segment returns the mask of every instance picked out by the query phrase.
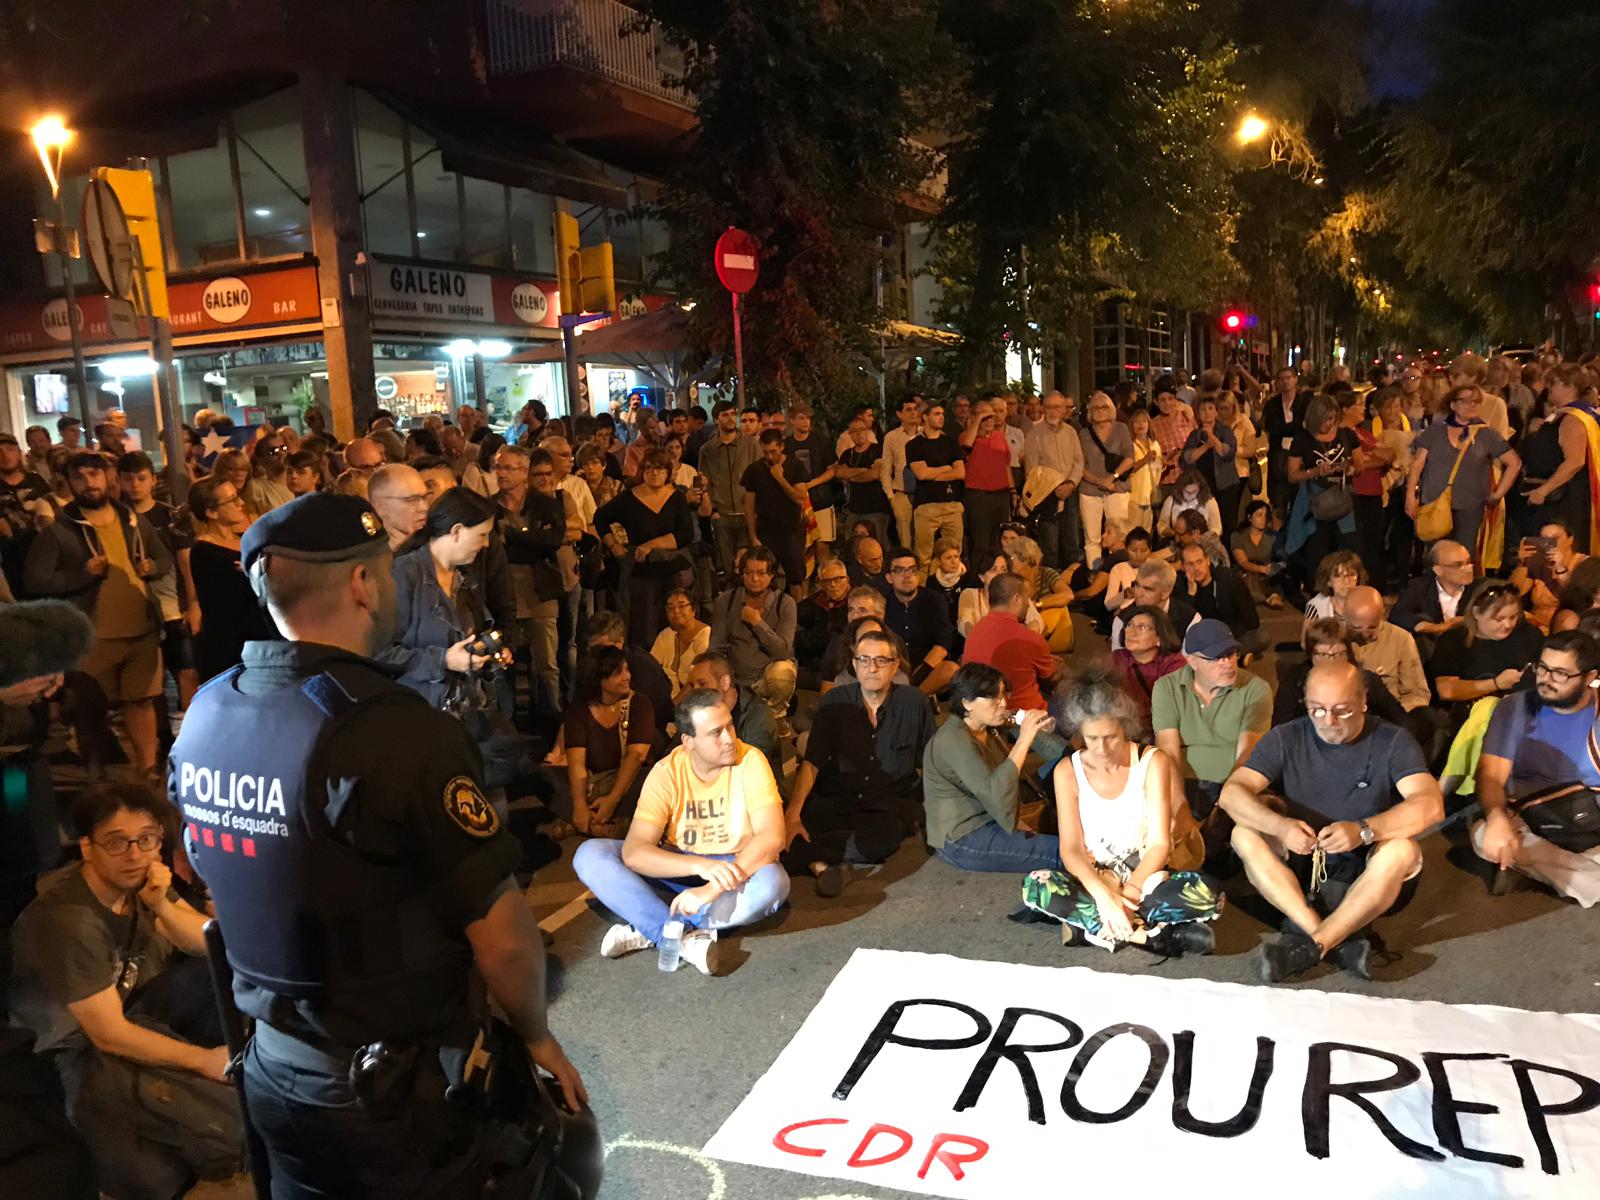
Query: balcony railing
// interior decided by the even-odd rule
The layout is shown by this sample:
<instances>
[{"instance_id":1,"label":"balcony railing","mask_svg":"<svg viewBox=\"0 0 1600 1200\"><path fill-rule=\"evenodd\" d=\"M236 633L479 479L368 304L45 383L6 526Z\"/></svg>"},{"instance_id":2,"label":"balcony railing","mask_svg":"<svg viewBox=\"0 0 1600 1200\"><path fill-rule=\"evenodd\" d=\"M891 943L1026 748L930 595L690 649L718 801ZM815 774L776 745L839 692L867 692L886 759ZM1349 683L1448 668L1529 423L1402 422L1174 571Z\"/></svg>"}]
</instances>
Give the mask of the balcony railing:
<instances>
[{"instance_id":1,"label":"balcony railing","mask_svg":"<svg viewBox=\"0 0 1600 1200\"><path fill-rule=\"evenodd\" d=\"M569 66L682 106L693 107L688 92L668 81L667 75L680 66L671 47L661 44L654 32L624 30L639 14L616 0L487 0L490 75L517 74L554 66Z\"/></svg>"}]
</instances>

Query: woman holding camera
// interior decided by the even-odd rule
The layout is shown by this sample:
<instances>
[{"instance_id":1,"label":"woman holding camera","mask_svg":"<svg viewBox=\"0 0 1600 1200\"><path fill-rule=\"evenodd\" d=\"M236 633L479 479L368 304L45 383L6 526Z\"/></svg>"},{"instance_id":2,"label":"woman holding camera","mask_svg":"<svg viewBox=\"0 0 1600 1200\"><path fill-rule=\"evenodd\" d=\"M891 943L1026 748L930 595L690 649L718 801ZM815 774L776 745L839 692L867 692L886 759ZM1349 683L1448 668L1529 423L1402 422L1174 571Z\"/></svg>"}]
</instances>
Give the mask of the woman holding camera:
<instances>
[{"instance_id":1,"label":"woman holding camera","mask_svg":"<svg viewBox=\"0 0 1600 1200\"><path fill-rule=\"evenodd\" d=\"M490 705L477 674L494 663L509 664L511 650L498 646L498 631L492 629L485 598L472 586L466 569L488 545L497 513L494 502L459 486L444 493L429 512L420 534L423 543L397 559L394 568L397 597L395 644L379 658L403 668L400 681L418 691L436 707L462 712Z\"/></svg>"}]
</instances>

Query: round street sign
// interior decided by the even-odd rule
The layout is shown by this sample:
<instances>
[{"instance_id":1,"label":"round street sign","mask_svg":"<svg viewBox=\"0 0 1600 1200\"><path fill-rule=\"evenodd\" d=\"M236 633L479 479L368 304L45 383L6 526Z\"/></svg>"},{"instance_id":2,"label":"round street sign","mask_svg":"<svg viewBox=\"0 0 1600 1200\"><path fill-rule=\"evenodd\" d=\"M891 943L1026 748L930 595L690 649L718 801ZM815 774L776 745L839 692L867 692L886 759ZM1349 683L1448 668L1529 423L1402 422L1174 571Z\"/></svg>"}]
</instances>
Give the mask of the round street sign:
<instances>
[{"instance_id":1,"label":"round street sign","mask_svg":"<svg viewBox=\"0 0 1600 1200\"><path fill-rule=\"evenodd\" d=\"M724 287L734 294L742 294L754 287L759 275L759 244L753 236L742 230L730 226L718 240L714 251L715 269Z\"/></svg>"},{"instance_id":2,"label":"round street sign","mask_svg":"<svg viewBox=\"0 0 1600 1200\"><path fill-rule=\"evenodd\" d=\"M118 197L109 184L99 179L91 179L84 192L81 221L83 241L96 275L111 296L130 300L135 299L133 247L127 220Z\"/></svg>"}]
</instances>

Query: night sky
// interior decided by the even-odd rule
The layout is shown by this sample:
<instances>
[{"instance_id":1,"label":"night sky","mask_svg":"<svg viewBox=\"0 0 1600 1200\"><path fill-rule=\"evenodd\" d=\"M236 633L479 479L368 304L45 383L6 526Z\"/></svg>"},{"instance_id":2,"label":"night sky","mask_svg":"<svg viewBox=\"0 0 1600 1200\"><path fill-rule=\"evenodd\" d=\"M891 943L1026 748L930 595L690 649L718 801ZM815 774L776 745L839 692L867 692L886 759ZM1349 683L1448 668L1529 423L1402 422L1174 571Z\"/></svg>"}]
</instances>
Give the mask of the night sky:
<instances>
[{"instance_id":1,"label":"night sky","mask_svg":"<svg viewBox=\"0 0 1600 1200\"><path fill-rule=\"evenodd\" d=\"M1369 82L1375 99L1416 96L1425 87L1431 68L1427 43L1421 35L1422 18L1434 6L1435 0L1371 0L1376 25L1369 39L1366 54L1369 71Z\"/></svg>"}]
</instances>

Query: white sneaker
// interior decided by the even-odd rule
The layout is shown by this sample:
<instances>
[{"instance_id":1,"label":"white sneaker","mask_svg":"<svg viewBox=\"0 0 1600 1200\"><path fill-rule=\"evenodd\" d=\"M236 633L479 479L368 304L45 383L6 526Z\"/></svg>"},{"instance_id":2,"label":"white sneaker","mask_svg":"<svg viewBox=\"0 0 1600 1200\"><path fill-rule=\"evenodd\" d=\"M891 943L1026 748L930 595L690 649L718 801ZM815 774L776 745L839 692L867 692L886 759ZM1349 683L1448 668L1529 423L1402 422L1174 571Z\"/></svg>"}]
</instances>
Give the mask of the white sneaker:
<instances>
[{"instance_id":1,"label":"white sneaker","mask_svg":"<svg viewBox=\"0 0 1600 1200\"><path fill-rule=\"evenodd\" d=\"M718 943L714 932L697 930L686 933L681 944L681 961L691 964L704 975L716 976L719 964Z\"/></svg>"},{"instance_id":2,"label":"white sneaker","mask_svg":"<svg viewBox=\"0 0 1600 1200\"><path fill-rule=\"evenodd\" d=\"M600 949L601 956L612 960L637 951L650 948L653 944L646 937L628 924L615 924L604 935Z\"/></svg>"}]
</instances>

